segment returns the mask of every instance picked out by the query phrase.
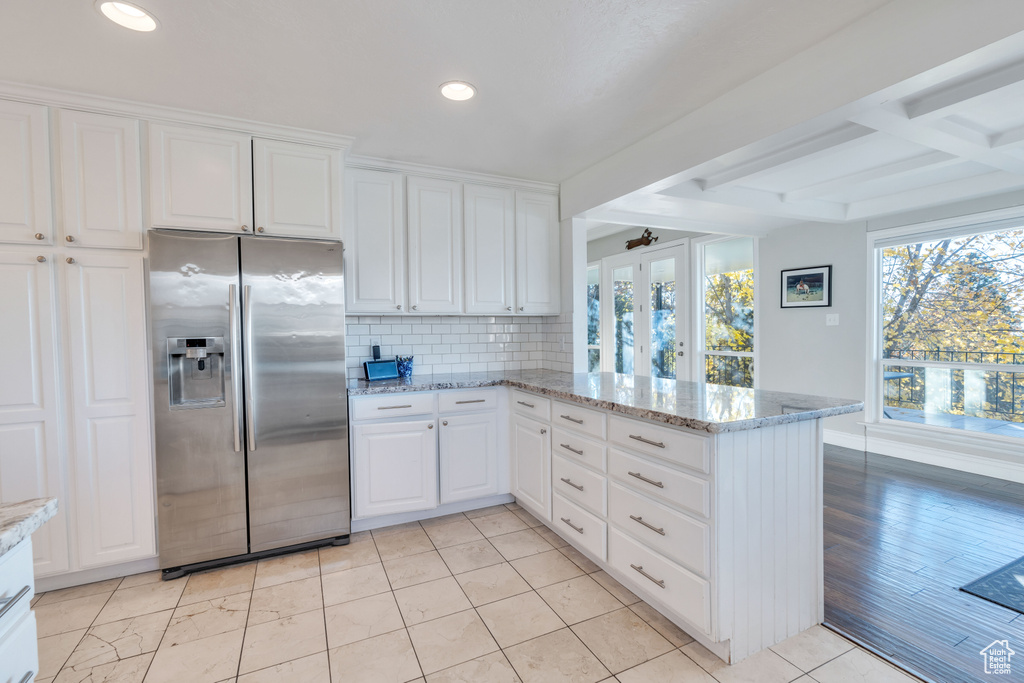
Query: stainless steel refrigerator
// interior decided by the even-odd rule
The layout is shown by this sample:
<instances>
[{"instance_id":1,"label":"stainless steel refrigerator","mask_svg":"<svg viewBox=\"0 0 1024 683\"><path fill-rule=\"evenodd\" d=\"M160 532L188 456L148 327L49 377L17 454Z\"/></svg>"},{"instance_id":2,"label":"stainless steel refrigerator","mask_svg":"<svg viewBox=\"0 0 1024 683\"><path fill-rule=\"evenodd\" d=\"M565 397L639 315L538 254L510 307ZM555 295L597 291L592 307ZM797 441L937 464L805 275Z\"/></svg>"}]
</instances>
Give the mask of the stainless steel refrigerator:
<instances>
[{"instance_id":1,"label":"stainless steel refrigerator","mask_svg":"<svg viewBox=\"0 0 1024 683\"><path fill-rule=\"evenodd\" d=\"M154 375L155 434L160 564L167 579L189 571L326 543L347 544L350 527L347 404L344 333L344 297L341 243L155 229L149 233L149 304Z\"/></svg>"}]
</instances>

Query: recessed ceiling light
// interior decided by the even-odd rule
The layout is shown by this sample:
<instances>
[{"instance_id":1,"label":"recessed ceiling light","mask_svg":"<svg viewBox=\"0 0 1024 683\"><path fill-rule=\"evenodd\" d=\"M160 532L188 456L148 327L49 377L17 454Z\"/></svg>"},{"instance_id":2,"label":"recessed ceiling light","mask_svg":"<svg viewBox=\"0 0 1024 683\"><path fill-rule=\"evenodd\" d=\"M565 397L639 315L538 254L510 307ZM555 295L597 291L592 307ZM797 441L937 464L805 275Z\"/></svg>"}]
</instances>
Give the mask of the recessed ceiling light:
<instances>
[{"instance_id":1,"label":"recessed ceiling light","mask_svg":"<svg viewBox=\"0 0 1024 683\"><path fill-rule=\"evenodd\" d=\"M150 13L134 4L119 1L97 0L96 6L102 14L112 21L126 28L137 31L148 32L155 30L158 25L156 18Z\"/></svg>"},{"instance_id":2,"label":"recessed ceiling light","mask_svg":"<svg viewBox=\"0 0 1024 683\"><path fill-rule=\"evenodd\" d=\"M440 89L443 96L449 99L457 101L461 101L471 99L475 94L475 90L474 86L466 82L460 81L451 81L441 84Z\"/></svg>"}]
</instances>

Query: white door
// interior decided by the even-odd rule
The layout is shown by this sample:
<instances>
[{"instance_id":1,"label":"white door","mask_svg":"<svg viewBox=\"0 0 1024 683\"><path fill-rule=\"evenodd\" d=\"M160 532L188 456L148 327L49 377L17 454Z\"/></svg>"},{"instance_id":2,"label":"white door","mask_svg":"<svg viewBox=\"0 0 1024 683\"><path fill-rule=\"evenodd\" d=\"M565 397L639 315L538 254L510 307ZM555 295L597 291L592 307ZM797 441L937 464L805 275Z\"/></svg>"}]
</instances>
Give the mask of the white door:
<instances>
[{"instance_id":1,"label":"white door","mask_svg":"<svg viewBox=\"0 0 1024 683\"><path fill-rule=\"evenodd\" d=\"M72 443L72 481L76 504L75 533L80 567L86 568L149 557L155 554L152 438L150 424L149 366L146 339L143 264L143 255L128 253L114 255L77 251L60 263L65 272L68 319L67 350L72 399L71 432Z\"/></svg>"},{"instance_id":2,"label":"white door","mask_svg":"<svg viewBox=\"0 0 1024 683\"><path fill-rule=\"evenodd\" d=\"M255 138L253 142L253 182L255 202L255 218L257 234L336 240L341 240L342 178L342 154L340 150L295 143Z\"/></svg>"},{"instance_id":3,"label":"white door","mask_svg":"<svg viewBox=\"0 0 1024 683\"><path fill-rule=\"evenodd\" d=\"M71 246L139 249L143 248L143 231L138 120L66 110L60 111L60 150L65 241Z\"/></svg>"},{"instance_id":4,"label":"white door","mask_svg":"<svg viewBox=\"0 0 1024 683\"><path fill-rule=\"evenodd\" d=\"M550 434L546 425L521 417L514 417L512 428L513 433L512 446L514 493L517 499L531 507L531 511L543 519L551 520Z\"/></svg>"},{"instance_id":5,"label":"white door","mask_svg":"<svg viewBox=\"0 0 1024 683\"><path fill-rule=\"evenodd\" d=\"M433 420L413 421L354 426L352 430L353 448L353 511L356 518L395 513L431 509L437 506L438 492L437 440Z\"/></svg>"},{"instance_id":6,"label":"white door","mask_svg":"<svg viewBox=\"0 0 1024 683\"><path fill-rule=\"evenodd\" d=\"M251 232L252 223L252 158L250 135L211 129L149 124L151 226L229 232Z\"/></svg>"},{"instance_id":7,"label":"white door","mask_svg":"<svg viewBox=\"0 0 1024 683\"><path fill-rule=\"evenodd\" d=\"M440 451L440 500L442 504L499 494L497 431L497 415L493 412L442 418L439 435Z\"/></svg>"},{"instance_id":8,"label":"white door","mask_svg":"<svg viewBox=\"0 0 1024 683\"><path fill-rule=\"evenodd\" d=\"M417 313L460 313L462 308L463 272L463 252L462 187L458 182L409 176L407 180L408 206L408 242L410 290L410 311Z\"/></svg>"},{"instance_id":9,"label":"white door","mask_svg":"<svg viewBox=\"0 0 1024 683\"><path fill-rule=\"evenodd\" d=\"M349 168L345 173L345 220L344 224L345 284L347 299L347 312L398 313L405 312L405 229L402 178L401 174Z\"/></svg>"},{"instance_id":10,"label":"white door","mask_svg":"<svg viewBox=\"0 0 1024 683\"><path fill-rule=\"evenodd\" d=\"M478 314L506 314L513 311L514 297L515 262L515 193L510 189L466 184L464 189L465 251L465 284L466 312Z\"/></svg>"},{"instance_id":11,"label":"white door","mask_svg":"<svg viewBox=\"0 0 1024 683\"><path fill-rule=\"evenodd\" d=\"M0 101L0 242L53 244L50 173L50 157L46 107L14 102Z\"/></svg>"},{"instance_id":12,"label":"white door","mask_svg":"<svg viewBox=\"0 0 1024 683\"><path fill-rule=\"evenodd\" d=\"M531 192L516 192L516 234L517 254L516 258L517 286L516 312L531 315L551 315L560 313L561 292L560 281L560 244L557 196Z\"/></svg>"},{"instance_id":13,"label":"white door","mask_svg":"<svg viewBox=\"0 0 1024 683\"><path fill-rule=\"evenodd\" d=\"M32 498L58 497L59 513L33 534L35 569L39 576L65 571L69 568L67 535L68 501L62 479L63 450L59 439L52 257L30 252L0 252L0 356L3 360L3 379L0 383L0 502L10 503Z\"/></svg>"}]
</instances>

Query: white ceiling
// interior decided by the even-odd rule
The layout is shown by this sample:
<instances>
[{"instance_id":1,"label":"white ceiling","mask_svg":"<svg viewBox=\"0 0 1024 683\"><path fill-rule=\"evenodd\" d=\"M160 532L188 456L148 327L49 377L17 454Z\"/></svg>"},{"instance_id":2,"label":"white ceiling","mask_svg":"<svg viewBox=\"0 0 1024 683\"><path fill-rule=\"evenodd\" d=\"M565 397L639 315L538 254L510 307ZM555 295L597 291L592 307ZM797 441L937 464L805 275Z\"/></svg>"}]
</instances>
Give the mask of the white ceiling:
<instances>
[{"instance_id":1,"label":"white ceiling","mask_svg":"<svg viewBox=\"0 0 1024 683\"><path fill-rule=\"evenodd\" d=\"M354 154L555 182L575 174L812 45L884 4L886 0L438 0L136 0L160 19L160 30L143 35L115 26L96 12L92 0L1 0L0 5L0 79L355 136ZM441 99L436 86L453 78L477 84L480 96L465 104ZM963 111L971 127L1004 131L1017 123ZM760 179L751 189L804 187L787 176ZM816 200L840 205L852 198L832 193L816 195ZM914 158L919 149L905 147L904 158ZM1008 154L1005 159L1024 164L1024 157Z\"/></svg>"}]
</instances>

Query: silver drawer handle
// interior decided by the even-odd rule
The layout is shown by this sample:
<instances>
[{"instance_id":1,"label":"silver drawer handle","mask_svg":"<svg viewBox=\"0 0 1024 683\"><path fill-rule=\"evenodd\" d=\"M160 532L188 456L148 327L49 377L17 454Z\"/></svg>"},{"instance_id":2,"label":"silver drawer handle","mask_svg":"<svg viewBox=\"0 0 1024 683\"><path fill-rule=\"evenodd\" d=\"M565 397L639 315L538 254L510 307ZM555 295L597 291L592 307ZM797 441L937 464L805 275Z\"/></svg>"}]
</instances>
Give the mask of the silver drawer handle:
<instances>
[{"instance_id":1,"label":"silver drawer handle","mask_svg":"<svg viewBox=\"0 0 1024 683\"><path fill-rule=\"evenodd\" d=\"M31 591L31 586L26 585L16 594L12 597L6 599L0 607L0 620L2 620L6 613L13 608L17 602Z\"/></svg>"},{"instance_id":2,"label":"silver drawer handle","mask_svg":"<svg viewBox=\"0 0 1024 683\"><path fill-rule=\"evenodd\" d=\"M660 488L664 488L664 484L662 482L653 480L646 477L637 472L628 471L628 474L633 477Z\"/></svg>"},{"instance_id":3,"label":"silver drawer handle","mask_svg":"<svg viewBox=\"0 0 1024 683\"><path fill-rule=\"evenodd\" d=\"M650 440L638 435L634 435L630 434L628 438L650 445L661 448L666 448L665 444L662 442L658 442Z\"/></svg>"},{"instance_id":4,"label":"silver drawer handle","mask_svg":"<svg viewBox=\"0 0 1024 683\"><path fill-rule=\"evenodd\" d=\"M476 399L472 400L464 400L456 401L457 406L458 405L466 404L485 403L486 399Z\"/></svg>"},{"instance_id":5,"label":"silver drawer handle","mask_svg":"<svg viewBox=\"0 0 1024 683\"><path fill-rule=\"evenodd\" d=\"M30 671L25 674L25 676L18 682L21 683L27 683L32 679L36 672Z\"/></svg>"},{"instance_id":6,"label":"silver drawer handle","mask_svg":"<svg viewBox=\"0 0 1024 683\"><path fill-rule=\"evenodd\" d=\"M561 418L577 424L584 424L584 420L574 418L568 415L560 415Z\"/></svg>"},{"instance_id":7,"label":"silver drawer handle","mask_svg":"<svg viewBox=\"0 0 1024 683\"><path fill-rule=\"evenodd\" d=\"M386 410L397 409L410 408L413 406L410 404L406 405L399 405L385 406L381 406L376 409L380 410Z\"/></svg>"},{"instance_id":8,"label":"silver drawer handle","mask_svg":"<svg viewBox=\"0 0 1024 683\"><path fill-rule=\"evenodd\" d=\"M664 589L665 587L665 582L661 580L655 578L643 570L643 565L635 565L631 564L630 567L640 574L660 587Z\"/></svg>"},{"instance_id":9,"label":"silver drawer handle","mask_svg":"<svg viewBox=\"0 0 1024 683\"><path fill-rule=\"evenodd\" d=\"M532 409L536 407L534 404L531 404L517 399L517 403Z\"/></svg>"},{"instance_id":10,"label":"silver drawer handle","mask_svg":"<svg viewBox=\"0 0 1024 683\"><path fill-rule=\"evenodd\" d=\"M666 534L663 528L658 528L643 520L641 516L630 515L630 519L663 536L667 535Z\"/></svg>"},{"instance_id":11,"label":"silver drawer handle","mask_svg":"<svg viewBox=\"0 0 1024 683\"><path fill-rule=\"evenodd\" d=\"M563 522L582 535L584 533L583 529L573 524L569 518L560 518Z\"/></svg>"},{"instance_id":12,"label":"silver drawer handle","mask_svg":"<svg viewBox=\"0 0 1024 683\"><path fill-rule=\"evenodd\" d=\"M584 487L580 485L574 483L568 478L561 478L560 480L565 483L581 492L584 491Z\"/></svg>"},{"instance_id":13,"label":"silver drawer handle","mask_svg":"<svg viewBox=\"0 0 1024 683\"><path fill-rule=\"evenodd\" d=\"M560 444L561 447L574 453L578 455L583 456L585 451L573 448L568 444Z\"/></svg>"}]
</instances>

